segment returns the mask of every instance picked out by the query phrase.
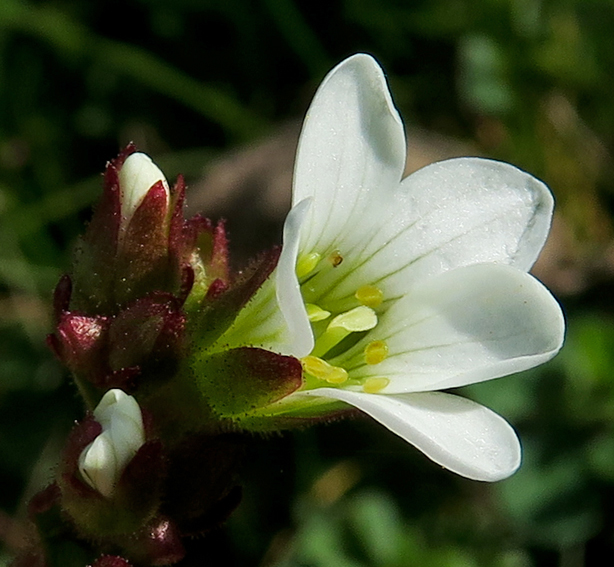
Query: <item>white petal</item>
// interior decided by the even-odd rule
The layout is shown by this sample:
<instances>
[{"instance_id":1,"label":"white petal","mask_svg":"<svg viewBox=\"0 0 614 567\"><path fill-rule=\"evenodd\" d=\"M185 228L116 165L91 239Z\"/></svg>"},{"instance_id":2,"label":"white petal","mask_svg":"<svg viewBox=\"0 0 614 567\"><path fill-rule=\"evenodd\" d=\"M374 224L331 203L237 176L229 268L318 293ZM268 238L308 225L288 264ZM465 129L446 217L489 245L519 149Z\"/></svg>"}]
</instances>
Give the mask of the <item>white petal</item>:
<instances>
[{"instance_id":1,"label":"white petal","mask_svg":"<svg viewBox=\"0 0 614 567\"><path fill-rule=\"evenodd\" d=\"M93 413L97 421L105 428L109 427L113 418L118 415L122 415L131 420L142 425L142 416L140 408L135 398L127 394L120 389L115 388L107 391L98 404Z\"/></svg>"},{"instance_id":2,"label":"white petal","mask_svg":"<svg viewBox=\"0 0 614 567\"><path fill-rule=\"evenodd\" d=\"M121 471L134 456L145 441L144 428L143 430L142 420L136 421L124 416L118 415L112 421L109 427L106 431L110 436L117 459L118 467Z\"/></svg>"},{"instance_id":3,"label":"white petal","mask_svg":"<svg viewBox=\"0 0 614 567\"><path fill-rule=\"evenodd\" d=\"M392 196L383 190L381 198L387 201L385 212L372 207L380 215L378 226L371 232L360 232L367 222L359 218L354 218L355 232L346 238L346 245L339 238L339 250L345 261L334 272L330 270L313 281L325 298L318 303L325 308L352 297L358 287L367 284L375 285L382 289L386 298L398 298L411 285L426 278L458 267L479 263L493 262L512 265L527 272L533 264L544 243L550 226L553 204L553 199L547 187L535 178L508 164L477 158L460 158L430 165L406 178Z\"/></svg>"},{"instance_id":4,"label":"white petal","mask_svg":"<svg viewBox=\"0 0 614 567\"><path fill-rule=\"evenodd\" d=\"M116 455L109 435L104 431L90 444L82 452L79 459L79 468L80 472L89 485L106 497L111 497L117 480L117 464Z\"/></svg>"},{"instance_id":5,"label":"white petal","mask_svg":"<svg viewBox=\"0 0 614 567\"><path fill-rule=\"evenodd\" d=\"M216 344L221 345L224 350L238 347L249 346L264 348L282 354L292 354L291 349L293 345L292 338L288 325L278 303L276 292L275 279L272 274L262 285L241 311L229 329L217 340Z\"/></svg>"},{"instance_id":6,"label":"white petal","mask_svg":"<svg viewBox=\"0 0 614 567\"><path fill-rule=\"evenodd\" d=\"M293 205L311 196L314 200L301 239L301 250L307 253L316 250L323 254L335 246L336 236L352 229L355 222L362 217L371 192L383 187L396 187L401 180L406 154L403 126L391 98L383 72L373 58L367 55L360 54L348 58L331 71L320 86L307 113L299 142L294 175Z\"/></svg>"},{"instance_id":7,"label":"white petal","mask_svg":"<svg viewBox=\"0 0 614 567\"><path fill-rule=\"evenodd\" d=\"M247 345L264 348L284 355L305 356L313 349L314 339L296 274L296 266L301 226L304 222L310 205L310 199L306 199L294 207L287 216L284 227L283 248L275 271L264 283L239 314L237 318L219 341L226 348L233 348Z\"/></svg>"},{"instance_id":8,"label":"white petal","mask_svg":"<svg viewBox=\"0 0 614 567\"><path fill-rule=\"evenodd\" d=\"M353 377L385 376L391 380L384 393L427 391L456 387L503 376L536 366L552 358L562 346L564 335L564 321L560 307L546 288L532 276L509 266L490 264L480 264L451 271L430 279L413 288L381 317L378 326L350 352L351 360L332 362L343 364ZM361 353L366 341L383 340L387 342L389 357L379 364L367 365Z\"/></svg>"},{"instance_id":9,"label":"white petal","mask_svg":"<svg viewBox=\"0 0 614 567\"><path fill-rule=\"evenodd\" d=\"M413 209L414 219L420 219L420 225L410 239L414 238L417 232L422 232L427 236L420 239L419 257L438 246L439 261L447 268L482 262L502 262L526 271L532 267L544 244L549 231L554 203L552 195L547 186L531 175L509 164L480 158L460 158L433 164L404 179L397 199L398 205Z\"/></svg>"},{"instance_id":10,"label":"white petal","mask_svg":"<svg viewBox=\"0 0 614 567\"><path fill-rule=\"evenodd\" d=\"M79 460L79 468L85 480L94 488L107 497L111 497L114 488L125 467L145 442L145 436L141 410L136 400L119 389L110 389L103 397L93 412L96 419L101 425L103 430L91 444L87 446L81 454Z\"/></svg>"},{"instance_id":11,"label":"white petal","mask_svg":"<svg viewBox=\"0 0 614 567\"><path fill-rule=\"evenodd\" d=\"M286 218L283 235L283 247L275 273L276 283L276 296L290 335L288 346L283 354L292 354L298 357L307 356L314 347L314 338L296 274L296 263L299 250L300 234L311 205L311 199L305 199L294 206Z\"/></svg>"},{"instance_id":12,"label":"white petal","mask_svg":"<svg viewBox=\"0 0 614 567\"><path fill-rule=\"evenodd\" d=\"M521 448L515 432L505 420L491 410L464 398L444 393L425 393L390 395L369 394L330 388L323 388L303 393L314 396L322 396L344 401L356 407L422 451L432 460L455 473L474 480L495 481L506 478L516 471L521 461Z\"/></svg>"},{"instance_id":13,"label":"white petal","mask_svg":"<svg viewBox=\"0 0 614 567\"><path fill-rule=\"evenodd\" d=\"M136 152L127 157L119 172L119 180L121 199L121 207L122 215L127 223L141 203L151 187L159 181L162 181L164 186L167 190L167 195L169 195L168 186L166 179L161 171L146 154Z\"/></svg>"}]
</instances>

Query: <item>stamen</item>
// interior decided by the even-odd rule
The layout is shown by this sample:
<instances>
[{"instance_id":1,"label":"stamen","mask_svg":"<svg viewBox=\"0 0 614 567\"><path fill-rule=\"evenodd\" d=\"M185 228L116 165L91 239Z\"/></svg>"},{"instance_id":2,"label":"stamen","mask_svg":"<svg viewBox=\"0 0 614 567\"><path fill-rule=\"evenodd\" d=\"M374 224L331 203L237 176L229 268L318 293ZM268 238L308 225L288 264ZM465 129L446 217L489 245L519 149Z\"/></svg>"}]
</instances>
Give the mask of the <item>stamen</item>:
<instances>
[{"instance_id":1,"label":"stamen","mask_svg":"<svg viewBox=\"0 0 614 567\"><path fill-rule=\"evenodd\" d=\"M328 330L338 329L337 328L346 330L348 332L357 332L370 330L376 326L378 321L376 313L368 307L364 306L359 306L335 317L328 326Z\"/></svg>"},{"instance_id":2,"label":"stamen","mask_svg":"<svg viewBox=\"0 0 614 567\"><path fill-rule=\"evenodd\" d=\"M304 277L310 274L317 266L321 258L320 254L316 252L313 252L308 254L302 255L298 260L296 266L296 274L299 279Z\"/></svg>"},{"instance_id":3,"label":"stamen","mask_svg":"<svg viewBox=\"0 0 614 567\"><path fill-rule=\"evenodd\" d=\"M301 360L304 371L317 378L323 380L329 375L334 367L322 359L311 355L309 355L302 358Z\"/></svg>"},{"instance_id":4,"label":"stamen","mask_svg":"<svg viewBox=\"0 0 614 567\"><path fill-rule=\"evenodd\" d=\"M366 393L377 393L384 389L390 382L389 378L383 377L372 377L367 379L363 385L363 391Z\"/></svg>"},{"instance_id":5,"label":"stamen","mask_svg":"<svg viewBox=\"0 0 614 567\"><path fill-rule=\"evenodd\" d=\"M343 258L339 251L337 250L336 250L330 254L328 258L329 262L333 265L332 266L336 268L338 266L343 262Z\"/></svg>"},{"instance_id":6,"label":"stamen","mask_svg":"<svg viewBox=\"0 0 614 567\"><path fill-rule=\"evenodd\" d=\"M364 351L365 362L370 365L374 365L380 363L387 358L388 354L388 347L385 341L379 340L370 342L365 348Z\"/></svg>"},{"instance_id":7,"label":"stamen","mask_svg":"<svg viewBox=\"0 0 614 567\"><path fill-rule=\"evenodd\" d=\"M332 370L330 374L327 375L325 379L328 383L335 384L339 384L343 383L347 381L349 376L347 371L344 368L332 366Z\"/></svg>"},{"instance_id":8,"label":"stamen","mask_svg":"<svg viewBox=\"0 0 614 567\"><path fill-rule=\"evenodd\" d=\"M362 304L369 307L374 308L379 306L383 301L383 291L375 286L369 285L365 285L358 288L355 294L355 298Z\"/></svg>"},{"instance_id":9,"label":"stamen","mask_svg":"<svg viewBox=\"0 0 614 567\"><path fill-rule=\"evenodd\" d=\"M314 304L306 303L305 305L308 317L311 323L316 322L324 320L330 317L331 313Z\"/></svg>"},{"instance_id":10,"label":"stamen","mask_svg":"<svg viewBox=\"0 0 614 567\"><path fill-rule=\"evenodd\" d=\"M340 342L352 332L360 332L369 330L375 327L378 321L376 313L368 307L364 306L360 306L336 316L329 324L325 332L317 339L312 355L317 356L321 356L325 354L332 348Z\"/></svg>"},{"instance_id":11,"label":"stamen","mask_svg":"<svg viewBox=\"0 0 614 567\"><path fill-rule=\"evenodd\" d=\"M327 362L315 356L310 355L301 359L304 371L309 374L319 379L332 384L341 384L348 380L349 375L345 369L331 365Z\"/></svg>"}]
</instances>

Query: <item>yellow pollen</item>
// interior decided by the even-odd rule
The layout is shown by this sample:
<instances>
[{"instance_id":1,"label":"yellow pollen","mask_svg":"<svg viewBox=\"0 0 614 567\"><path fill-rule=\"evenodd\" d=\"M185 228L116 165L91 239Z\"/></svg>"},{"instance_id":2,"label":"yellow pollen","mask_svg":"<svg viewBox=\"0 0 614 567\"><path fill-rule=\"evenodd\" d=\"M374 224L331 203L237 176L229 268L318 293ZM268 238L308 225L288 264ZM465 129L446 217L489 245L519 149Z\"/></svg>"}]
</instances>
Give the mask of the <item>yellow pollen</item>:
<instances>
[{"instance_id":1,"label":"yellow pollen","mask_svg":"<svg viewBox=\"0 0 614 567\"><path fill-rule=\"evenodd\" d=\"M333 384L339 384L343 383L347 381L349 376L347 371L344 368L332 366L332 371L325 378L326 382Z\"/></svg>"},{"instance_id":2,"label":"yellow pollen","mask_svg":"<svg viewBox=\"0 0 614 567\"><path fill-rule=\"evenodd\" d=\"M324 320L330 317L331 313L325 310L314 304L306 303L305 305L307 313L308 319L309 317L310 322L316 322Z\"/></svg>"},{"instance_id":3,"label":"yellow pollen","mask_svg":"<svg viewBox=\"0 0 614 567\"><path fill-rule=\"evenodd\" d=\"M308 275L316 268L321 258L321 254L314 252L301 256L298 260L296 266L296 274L299 279Z\"/></svg>"},{"instance_id":4,"label":"yellow pollen","mask_svg":"<svg viewBox=\"0 0 614 567\"><path fill-rule=\"evenodd\" d=\"M388 347L385 341L379 340L370 342L365 348L364 351L365 362L370 365L378 364L385 360L388 355Z\"/></svg>"},{"instance_id":5,"label":"yellow pollen","mask_svg":"<svg viewBox=\"0 0 614 567\"><path fill-rule=\"evenodd\" d=\"M330 323L327 330L331 331L334 329L342 329L346 331L346 335L350 332L357 332L369 330L373 328L377 325L378 319L376 313L371 309L365 306L360 306L336 316Z\"/></svg>"},{"instance_id":6,"label":"yellow pollen","mask_svg":"<svg viewBox=\"0 0 614 567\"><path fill-rule=\"evenodd\" d=\"M377 393L384 389L390 382L389 378L383 377L372 377L367 379L363 385L363 391L366 393Z\"/></svg>"},{"instance_id":7,"label":"yellow pollen","mask_svg":"<svg viewBox=\"0 0 614 567\"><path fill-rule=\"evenodd\" d=\"M338 250L336 250L330 254L328 258L329 261L332 265L335 268L341 264L343 260L342 256Z\"/></svg>"},{"instance_id":8,"label":"yellow pollen","mask_svg":"<svg viewBox=\"0 0 614 567\"><path fill-rule=\"evenodd\" d=\"M309 355L302 358L301 360L304 371L313 376L319 379L324 380L331 372L333 368L332 366L322 359L314 356Z\"/></svg>"},{"instance_id":9,"label":"yellow pollen","mask_svg":"<svg viewBox=\"0 0 614 567\"><path fill-rule=\"evenodd\" d=\"M348 380L348 373L345 369L331 365L322 359L311 355L309 355L301 359L304 371L309 374L319 379L332 384L340 384Z\"/></svg>"},{"instance_id":10,"label":"yellow pollen","mask_svg":"<svg viewBox=\"0 0 614 567\"><path fill-rule=\"evenodd\" d=\"M355 294L355 298L362 304L372 308L377 307L383 302L383 294L382 290L374 286L370 285L366 285L359 287Z\"/></svg>"}]
</instances>

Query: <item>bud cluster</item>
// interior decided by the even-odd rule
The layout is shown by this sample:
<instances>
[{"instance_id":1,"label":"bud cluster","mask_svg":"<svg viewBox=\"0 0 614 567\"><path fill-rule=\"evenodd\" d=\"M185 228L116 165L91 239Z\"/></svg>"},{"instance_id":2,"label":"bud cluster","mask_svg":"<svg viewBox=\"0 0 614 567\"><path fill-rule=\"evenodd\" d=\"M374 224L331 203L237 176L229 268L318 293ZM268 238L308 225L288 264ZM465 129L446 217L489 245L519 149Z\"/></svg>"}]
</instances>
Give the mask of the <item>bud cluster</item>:
<instances>
[{"instance_id":1,"label":"bud cluster","mask_svg":"<svg viewBox=\"0 0 614 567\"><path fill-rule=\"evenodd\" d=\"M71 373L88 409L85 418L74 426L65 446L55 483L32 500L31 515L38 525L44 550L75 540L95 567L127 567L131 565L169 565L184 558L183 537L202 534L220 523L238 504L241 492L236 483L236 472L246 441L236 431L235 418L290 393L302 385L302 368L298 360L244 344L232 346L219 340L277 265L278 250L265 253L244 270L233 274L229 267L228 244L223 222L216 224L200 216L184 219L185 184L180 177L172 189L153 161L130 145L106 166L102 198L76 250L72 273L61 278L54 295L56 326L47 343ZM54 555L37 550L32 556L43 565L54 567Z\"/></svg>"}]
</instances>

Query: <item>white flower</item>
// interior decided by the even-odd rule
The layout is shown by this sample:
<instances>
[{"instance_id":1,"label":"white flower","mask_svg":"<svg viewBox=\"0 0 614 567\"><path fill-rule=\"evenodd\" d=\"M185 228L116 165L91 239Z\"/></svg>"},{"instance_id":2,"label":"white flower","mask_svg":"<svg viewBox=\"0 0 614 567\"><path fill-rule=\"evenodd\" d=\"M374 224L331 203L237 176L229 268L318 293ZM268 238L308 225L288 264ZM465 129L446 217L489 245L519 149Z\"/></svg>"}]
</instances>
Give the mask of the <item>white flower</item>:
<instances>
[{"instance_id":1,"label":"white flower","mask_svg":"<svg viewBox=\"0 0 614 567\"><path fill-rule=\"evenodd\" d=\"M161 171L146 154L135 152L128 156L119 170L118 177L120 192L121 211L123 224L127 226L135 212L143 201L149 191L156 183L161 182L166 192L167 198L167 203L170 199L170 193L168 183L164 175Z\"/></svg>"},{"instance_id":2,"label":"white flower","mask_svg":"<svg viewBox=\"0 0 614 567\"><path fill-rule=\"evenodd\" d=\"M110 498L125 467L136 454L145 441L144 427L140 408L136 400L119 389L112 389L105 394L93 412L96 419L102 426L102 433L84 449L79 458L79 470L84 480L105 497Z\"/></svg>"},{"instance_id":3,"label":"white flower","mask_svg":"<svg viewBox=\"0 0 614 567\"><path fill-rule=\"evenodd\" d=\"M477 158L458 159L432 164L402 180L406 151L403 126L389 94L382 70L369 55L354 55L337 66L322 83L307 114L299 144L294 178L293 205L284 229L284 246L276 273L276 297L266 285L234 326L239 335L249 333L255 344L302 358L305 381L304 388L265 410L276 416L309 399L318 405L334 399L357 407L415 446L444 467L472 479L495 481L511 475L521 463L520 443L514 431L499 415L469 400L440 391L511 374L539 365L555 355L563 343L564 323L560 307L545 288L527 273L540 253L550 227L553 199L545 184L508 164Z\"/></svg>"}]
</instances>

